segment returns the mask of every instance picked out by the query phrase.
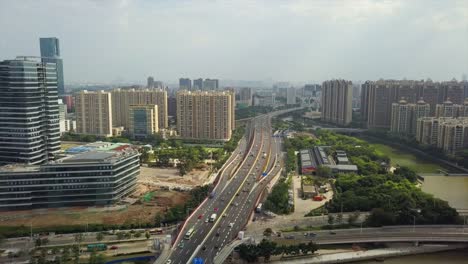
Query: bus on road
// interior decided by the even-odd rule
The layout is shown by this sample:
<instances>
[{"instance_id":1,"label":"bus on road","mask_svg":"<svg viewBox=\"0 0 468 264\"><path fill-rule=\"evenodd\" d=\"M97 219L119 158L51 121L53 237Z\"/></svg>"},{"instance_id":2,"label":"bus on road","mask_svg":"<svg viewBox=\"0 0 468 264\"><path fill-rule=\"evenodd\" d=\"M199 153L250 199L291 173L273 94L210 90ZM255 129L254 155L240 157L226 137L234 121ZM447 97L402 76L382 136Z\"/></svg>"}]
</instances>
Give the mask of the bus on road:
<instances>
[{"instance_id":1,"label":"bus on road","mask_svg":"<svg viewBox=\"0 0 468 264\"><path fill-rule=\"evenodd\" d=\"M193 227L189 229L186 233L184 237L184 239L189 240L194 233L195 232L194 227Z\"/></svg>"},{"instance_id":2,"label":"bus on road","mask_svg":"<svg viewBox=\"0 0 468 264\"><path fill-rule=\"evenodd\" d=\"M87 245L87 251L91 252L94 251L102 251L107 250L107 245L105 244L99 243L101 244L91 244Z\"/></svg>"}]
</instances>

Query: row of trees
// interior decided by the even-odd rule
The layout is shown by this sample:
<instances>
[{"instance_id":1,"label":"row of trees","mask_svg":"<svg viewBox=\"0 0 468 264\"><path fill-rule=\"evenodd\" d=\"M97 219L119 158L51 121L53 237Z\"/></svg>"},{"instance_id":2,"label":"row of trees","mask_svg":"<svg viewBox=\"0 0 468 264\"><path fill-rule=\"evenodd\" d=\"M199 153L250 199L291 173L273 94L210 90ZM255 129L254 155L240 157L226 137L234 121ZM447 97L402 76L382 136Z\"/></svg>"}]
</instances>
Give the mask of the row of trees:
<instances>
[{"instance_id":1,"label":"row of trees","mask_svg":"<svg viewBox=\"0 0 468 264\"><path fill-rule=\"evenodd\" d=\"M285 178L281 178L277 184L273 187L272 191L268 196L264 204L264 208L277 214L287 214L291 212L293 208L289 204L289 195L288 191L289 189L289 185Z\"/></svg>"},{"instance_id":2,"label":"row of trees","mask_svg":"<svg viewBox=\"0 0 468 264\"><path fill-rule=\"evenodd\" d=\"M318 249L317 245L311 242L307 243L302 243L294 245L278 245L275 242L264 239L257 245L247 245L243 244L238 247L240 257L244 260L251 263L253 262L257 262L259 257L263 257L267 263L273 255L281 255L283 258L283 255L305 255L312 254Z\"/></svg>"}]
</instances>

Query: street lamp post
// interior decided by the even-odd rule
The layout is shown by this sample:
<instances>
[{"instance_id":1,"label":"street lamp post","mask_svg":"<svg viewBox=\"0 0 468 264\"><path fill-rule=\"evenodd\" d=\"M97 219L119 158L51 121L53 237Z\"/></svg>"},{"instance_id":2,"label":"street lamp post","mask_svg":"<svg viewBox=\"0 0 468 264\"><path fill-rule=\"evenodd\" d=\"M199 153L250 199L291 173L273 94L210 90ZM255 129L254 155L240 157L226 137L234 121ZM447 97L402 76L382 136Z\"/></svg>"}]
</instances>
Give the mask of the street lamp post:
<instances>
[{"instance_id":1,"label":"street lamp post","mask_svg":"<svg viewBox=\"0 0 468 264\"><path fill-rule=\"evenodd\" d=\"M415 232L416 217L414 214L413 217L413 232Z\"/></svg>"}]
</instances>

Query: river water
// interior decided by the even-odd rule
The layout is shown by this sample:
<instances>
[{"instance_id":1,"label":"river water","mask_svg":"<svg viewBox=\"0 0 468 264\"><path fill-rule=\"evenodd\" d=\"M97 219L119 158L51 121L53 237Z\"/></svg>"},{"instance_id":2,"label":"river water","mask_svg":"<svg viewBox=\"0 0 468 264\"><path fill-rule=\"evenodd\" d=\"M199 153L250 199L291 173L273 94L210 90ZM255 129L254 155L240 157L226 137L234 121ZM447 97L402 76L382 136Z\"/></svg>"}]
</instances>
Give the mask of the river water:
<instances>
[{"instance_id":1,"label":"river water","mask_svg":"<svg viewBox=\"0 0 468 264\"><path fill-rule=\"evenodd\" d=\"M468 211L468 176L444 176L424 176L424 181L422 185L422 191L433 195L438 198L439 198L448 202L450 206L458 210Z\"/></svg>"},{"instance_id":2,"label":"river water","mask_svg":"<svg viewBox=\"0 0 468 264\"><path fill-rule=\"evenodd\" d=\"M396 264L443 264L447 263L452 264L468 264L468 250L464 249L463 250L443 252L437 253L426 254L416 255L386 259L384 262L370 261L356 262L354 263L368 264L373 263Z\"/></svg>"}]
</instances>

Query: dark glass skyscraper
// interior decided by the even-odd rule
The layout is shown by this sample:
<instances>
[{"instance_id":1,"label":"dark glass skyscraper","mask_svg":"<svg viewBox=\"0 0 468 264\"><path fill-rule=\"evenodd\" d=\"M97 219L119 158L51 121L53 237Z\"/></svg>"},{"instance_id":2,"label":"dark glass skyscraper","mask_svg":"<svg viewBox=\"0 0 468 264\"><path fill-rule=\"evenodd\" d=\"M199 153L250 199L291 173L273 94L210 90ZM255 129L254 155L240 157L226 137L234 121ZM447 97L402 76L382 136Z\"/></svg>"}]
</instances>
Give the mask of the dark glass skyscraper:
<instances>
[{"instance_id":1,"label":"dark glass skyscraper","mask_svg":"<svg viewBox=\"0 0 468 264\"><path fill-rule=\"evenodd\" d=\"M42 62L56 63L57 75L57 84L58 94L61 95L65 94L64 82L63 69L63 63L60 57L60 47L58 38L51 37L53 38L40 38L40 47Z\"/></svg>"},{"instance_id":2,"label":"dark glass skyscraper","mask_svg":"<svg viewBox=\"0 0 468 264\"><path fill-rule=\"evenodd\" d=\"M19 57L13 60L0 61L0 164L13 163L40 164L53 158L53 154L60 150L59 114L57 99L57 73L55 64L42 62L38 58L24 57Z\"/></svg>"}]
</instances>

